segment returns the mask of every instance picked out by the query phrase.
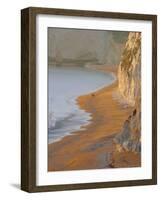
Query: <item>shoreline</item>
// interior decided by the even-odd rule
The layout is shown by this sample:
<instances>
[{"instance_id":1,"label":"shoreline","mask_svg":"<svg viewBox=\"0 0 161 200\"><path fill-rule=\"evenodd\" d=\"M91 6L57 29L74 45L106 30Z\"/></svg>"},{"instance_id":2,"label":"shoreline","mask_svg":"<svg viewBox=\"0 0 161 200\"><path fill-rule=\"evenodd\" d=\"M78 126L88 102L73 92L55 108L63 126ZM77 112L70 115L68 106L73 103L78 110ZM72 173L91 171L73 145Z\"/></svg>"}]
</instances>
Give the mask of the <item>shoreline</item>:
<instances>
[{"instance_id":1,"label":"shoreline","mask_svg":"<svg viewBox=\"0 0 161 200\"><path fill-rule=\"evenodd\" d=\"M71 135L76 132L79 131L81 131L82 128L81 127L85 127L89 125L90 122L91 124L92 116L91 118L91 113L87 112L86 110L81 107L80 106L78 101L76 101L80 98L78 97L85 96L91 94L93 94L100 90L101 90L110 86L117 81L117 77L115 73L113 71L115 70L110 70L98 69L96 65L95 67L97 68L93 68L87 67L85 66L84 68L89 70L92 71L101 72L102 74L106 74L111 76L113 80L112 79L111 83L101 86L96 89L94 89L88 92L83 94L84 95L79 95L75 97L73 97L72 101L78 106L79 110L84 111L88 116L89 114L89 119L87 120L86 121L85 125L80 125L80 127L78 130L72 131L72 132L65 135L61 137L54 141L54 140L49 142L48 144L50 144L55 143L60 141L65 137ZM86 117L87 119L87 116Z\"/></svg>"},{"instance_id":2,"label":"shoreline","mask_svg":"<svg viewBox=\"0 0 161 200\"><path fill-rule=\"evenodd\" d=\"M103 71L107 73L113 73L116 79L112 84L89 94L81 96L77 98L77 103L79 107L87 112L91 113L92 118L88 125L84 126L85 130L77 131L66 136L59 141L48 144L48 171L59 171L70 170L93 169L97 169L110 168L110 158L115 149L113 139L121 130L124 122L127 118L132 110L133 109L129 107L125 109L119 102L119 100L114 99L113 95L117 90L117 83L116 68L111 67L101 67L96 70Z\"/></svg>"}]
</instances>

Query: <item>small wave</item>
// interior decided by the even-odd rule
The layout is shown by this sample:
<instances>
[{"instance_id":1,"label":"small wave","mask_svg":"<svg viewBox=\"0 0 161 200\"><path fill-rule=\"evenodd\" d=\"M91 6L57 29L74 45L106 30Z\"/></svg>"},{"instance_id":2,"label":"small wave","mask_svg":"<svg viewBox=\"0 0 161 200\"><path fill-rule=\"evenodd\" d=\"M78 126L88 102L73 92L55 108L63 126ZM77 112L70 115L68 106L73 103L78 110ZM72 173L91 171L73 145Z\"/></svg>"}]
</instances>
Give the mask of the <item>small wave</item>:
<instances>
[{"instance_id":1,"label":"small wave","mask_svg":"<svg viewBox=\"0 0 161 200\"><path fill-rule=\"evenodd\" d=\"M85 126L89 124L91 119L91 114L81 110L78 110L78 111L69 115L69 116L59 120L56 120L55 125L54 127L50 127L48 130L49 133L48 136L49 143L55 142L60 140L65 136L71 134L77 130L82 131L84 130L83 126Z\"/></svg>"}]
</instances>

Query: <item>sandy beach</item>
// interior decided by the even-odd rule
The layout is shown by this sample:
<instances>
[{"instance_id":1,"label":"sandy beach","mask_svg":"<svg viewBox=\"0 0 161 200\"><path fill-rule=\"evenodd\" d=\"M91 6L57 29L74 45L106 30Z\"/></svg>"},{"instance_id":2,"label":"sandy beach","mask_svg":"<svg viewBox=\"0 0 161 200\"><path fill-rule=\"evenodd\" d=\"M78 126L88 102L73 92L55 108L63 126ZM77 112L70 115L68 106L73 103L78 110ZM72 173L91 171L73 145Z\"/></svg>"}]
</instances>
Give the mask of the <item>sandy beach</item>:
<instances>
[{"instance_id":1,"label":"sandy beach","mask_svg":"<svg viewBox=\"0 0 161 200\"><path fill-rule=\"evenodd\" d=\"M85 130L75 132L70 135L66 136L61 140L57 142L48 145L48 171L80 170L83 169L94 169L111 168L111 155L117 159L113 161L113 167L137 166L140 159L140 157L133 153L127 153L123 154L115 153L114 152L116 146L113 142L113 138L121 131L123 124L130 114L133 108L129 107L126 107L121 104L118 99L114 98L114 95L117 91L117 79L113 84L98 91L87 95L81 96L77 99L77 103L79 104L80 108L92 114L92 118L91 123L85 127ZM105 68L103 66L101 70L116 74L116 68L111 67ZM128 158L128 161L125 159ZM130 161L132 162L130 165Z\"/></svg>"}]
</instances>

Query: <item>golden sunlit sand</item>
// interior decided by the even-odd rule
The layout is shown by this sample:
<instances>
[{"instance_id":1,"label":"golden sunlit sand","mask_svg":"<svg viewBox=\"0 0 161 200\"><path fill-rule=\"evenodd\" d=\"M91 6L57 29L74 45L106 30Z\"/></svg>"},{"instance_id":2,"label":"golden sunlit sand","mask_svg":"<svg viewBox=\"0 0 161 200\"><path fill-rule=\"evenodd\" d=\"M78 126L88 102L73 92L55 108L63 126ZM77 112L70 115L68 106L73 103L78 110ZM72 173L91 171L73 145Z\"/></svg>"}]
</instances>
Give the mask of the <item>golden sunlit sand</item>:
<instances>
[{"instance_id":1,"label":"golden sunlit sand","mask_svg":"<svg viewBox=\"0 0 161 200\"><path fill-rule=\"evenodd\" d=\"M77 99L77 101L81 109L83 109L92 114L92 119L89 125L85 126L85 130L75 132L65 137L61 140L57 142L48 145L48 170L51 171L76 170L87 169L98 169L114 167L122 167L139 166L140 162L140 156L136 154L132 153L126 153L127 155L116 153L112 153L115 152L116 145L113 142L113 137L120 132L125 121L131 113L132 109L131 107L125 107L120 104L119 100L115 99L114 95L117 91L117 79L113 84L98 91L87 95L81 96ZM112 68L106 67L101 69L108 72L116 73L116 68L110 67ZM113 161L112 166L111 165L111 156Z\"/></svg>"}]
</instances>

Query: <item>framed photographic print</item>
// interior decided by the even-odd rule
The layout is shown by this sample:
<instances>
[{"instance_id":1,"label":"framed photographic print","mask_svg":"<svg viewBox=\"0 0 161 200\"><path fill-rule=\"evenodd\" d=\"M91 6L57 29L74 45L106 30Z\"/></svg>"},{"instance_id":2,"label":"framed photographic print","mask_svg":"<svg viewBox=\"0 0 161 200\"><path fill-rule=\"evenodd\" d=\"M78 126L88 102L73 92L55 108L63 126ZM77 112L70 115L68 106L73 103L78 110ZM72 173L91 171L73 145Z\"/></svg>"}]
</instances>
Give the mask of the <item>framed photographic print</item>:
<instances>
[{"instance_id":1,"label":"framed photographic print","mask_svg":"<svg viewBox=\"0 0 161 200\"><path fill-rule=\"evenodd\" d=\"M157 15L87 11L29 7L21 11L21 68L22 72L21 81L21 108L22 112L21 143L21 189L30 192L38 192L62 190L82 189L144 185L152 185L157 183Z\"/></svg>"}]
</instances>

